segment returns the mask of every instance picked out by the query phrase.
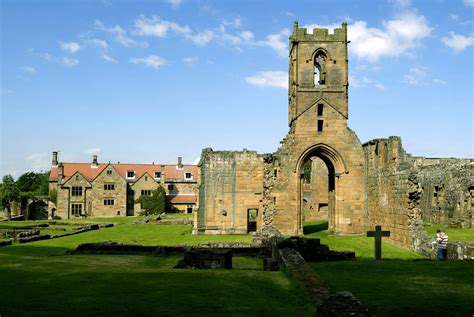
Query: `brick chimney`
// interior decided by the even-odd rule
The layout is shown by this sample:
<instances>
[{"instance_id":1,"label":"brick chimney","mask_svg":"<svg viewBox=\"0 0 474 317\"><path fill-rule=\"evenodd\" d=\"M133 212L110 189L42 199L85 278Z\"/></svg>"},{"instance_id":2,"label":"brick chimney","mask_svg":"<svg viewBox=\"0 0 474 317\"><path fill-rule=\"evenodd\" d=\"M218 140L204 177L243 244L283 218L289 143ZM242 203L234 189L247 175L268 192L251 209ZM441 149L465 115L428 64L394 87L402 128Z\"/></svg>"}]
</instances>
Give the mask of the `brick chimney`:
<instances>
[{"instance_id":1,"label":"brick chimney","mask_svg":"<svg viewBox=\"0 0 474 317\"><path fill-rule=\"evenodd\" d=\"M182 157L178 157L178 162L177 167L180 169L184 168L183 167L182 161Z\"/></svg>"},{"instance_id":2,"label":"brick chimney","mask_svg":"<svg viewBox=\"0 0 474 317\"><path fill-rule=\"evenodd\" d=\"M64 176L64 167L63 163L59 163L58 166L58 184L60 185L62 182L62 180Z\"/></svg>"},{"instance_id":3,"label":"brick chimney","mask_svg":"<svg viewBox=\"0 0 474 317\"><path fill-rule=\"evenodd\" d=\"M57 167L58 165L58 153L57 151L53 151L52 154L52 167Z\"/></svg>"},{"instance_id":4,"label":"brick chimney","mask_svg":"<svg viewBox=\"0 0 474 317\"><path fill-rule=\"evenodd\" d=\"M165 183L165 165L161 165L161 169L160 173L161 171L160 183L163 187L164 189Z\"/></svg>"},{"instance_id":5,"label":"brick chimney","mask_svg":"<svg viewBox=\"0 0 474 317\"><path fill-rule=\"evenodd\" d=\"M93 168L97 168L98 166L98 162L97 155L93 155L93 158L91 166Z\"/></svg>"}]
</instances>

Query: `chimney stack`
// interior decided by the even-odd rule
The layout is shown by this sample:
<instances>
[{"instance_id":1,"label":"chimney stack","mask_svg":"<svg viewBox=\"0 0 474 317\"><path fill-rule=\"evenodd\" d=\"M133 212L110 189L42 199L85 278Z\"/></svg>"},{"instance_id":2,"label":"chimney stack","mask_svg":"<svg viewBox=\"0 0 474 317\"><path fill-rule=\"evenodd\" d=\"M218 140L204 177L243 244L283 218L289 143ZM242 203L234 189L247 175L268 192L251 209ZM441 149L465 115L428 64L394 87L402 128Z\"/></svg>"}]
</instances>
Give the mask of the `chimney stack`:
<instances>
[{"instance_id":1,"label":"chimney stack","mask_svg":"<svg viewBox=\"0 0 474 317\"><path fill-rule=\"evenodd\" d=\"M59 163L58 166L58 184L60 185L64 176L64 167L63 163Z\"/></svg>"},{"instance_id":2,"label":"chimney stack","mask_svg":"<svg viewBox=\"0 0 474 317\"><path fill-rule=\"evenodd\" d=\"M179 169L183 168L182 159L182 157L178 157L178 165L177 165Z\"/></svg>"},{"instance_id":3,"label":"chimney stack","mask_svg":"<svg viewBox=\"0 0 474 317\"><path fill-rule=\"evenodd\" d=\"M97 168L98 166L98 162L97 155L93 155L92 168Z\"/></svg>"},{"instance_id":4,"label":"chimney stack","mask_svg":"<svg viewBox=\"0 0 474 317\"><path fill-rule=\"evenodd\" d=\"M58 165L58 153L57 151L53 151L52 154L52 167L57 167Z\"/></svg>"},{"instance_id":5,"label":"chimney stack","mask_svg":"<svg viewBox=\"0 0 474 317\"><path fill-rule=\"evenodd\" d=\"M160 183L163 187L164 189L165 183L165 165L161 165L161 170L160 170L161 172Z\"/></svg>"}]
</instances>

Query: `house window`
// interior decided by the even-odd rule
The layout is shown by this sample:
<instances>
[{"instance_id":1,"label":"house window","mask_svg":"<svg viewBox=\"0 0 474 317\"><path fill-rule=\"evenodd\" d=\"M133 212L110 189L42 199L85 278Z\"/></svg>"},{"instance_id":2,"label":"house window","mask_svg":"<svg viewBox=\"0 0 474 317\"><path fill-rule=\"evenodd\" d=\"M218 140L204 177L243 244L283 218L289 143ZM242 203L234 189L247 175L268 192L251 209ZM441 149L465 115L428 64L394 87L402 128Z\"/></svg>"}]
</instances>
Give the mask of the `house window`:
<instances>
[{"instance_id":1,"label":"house window","mask_svg":"<svg viewBox=\"0 0 474 317\"><path fill-rule=\"evenodd\" d=\"M127 176L125 176L129 179L131 179L135 178L135 171L127 171Z\"/></svg>"},{"instance_id":2,"label":"house window","mask_svg":"<svg viewBox=\"0 0 474 317\"><path fill-rule=\"evenodd\" d=\"M71 191L71 195L74 196L82 196L82 187L80 186L73 186Z\"/></svg>"},{"instance_id":3,"label":"house window","mask_svg":"<svg viewBox=\"0 0 474 317\"><path fill-rule=\"evenodd\" d=\"M185 180L192 180L192 173L188 172L186 172L185 175Z\"/></svg>"},{"instance_id":4,"label":"house window","mask_svg":"<svg viewBox=\"0 0 474 317\"><path fill-rule=\"evenodd\" d=\"M143 177L145 178L145 181L148 181L148 176Z\"/></svg>"},{"instance_id":5,"label":"house window","mask_svg":"<svg viewBox=\"0 0 474 317\"><path fill-rule=\"evenodd\" d=\"M172 191L173 189L174 191L174 185L173 184L169 184L168 186L168 190Z\"/></svg>"},{"instance_id":6,"label":"house window","mask_svg":"<svg viewBox=\"0 0 474 317\"><path fill-rule=\"evenodd\" d=\"M157 179L161 179L161 172L155 172L155 174L154 178Z\"/></svg>"},{"instance_id":7,"label":"house window","mask_svg":"<svg viewBox=\"0 0 474 317\"><path fill-rule=\"evenodd\" d=\"M141 190L141 195L144 196L151 196L151 192L153 191L150 190Z\"/></svg>"},{"instance_id":8,"label":"house window","mask_svg":"<svg viewBox=\"0 0 474 317\"><path fill-rule=\"evenodd\" d=\"M106 174L107 172L107 175L112 175L112 170L107 170Z\"/></svg>"},{"instance_id":9,"label":"house window","mask_svg":"<svg viewBox=\"0 0 474 317\"><path fill-rule=\"evenodd\" d=\"M115 190L115 188L114 184L104 184L104 190Z\"/></svg>"},{"instance_id":10,"label":"house window","mask_svg":"<svg viewBox=\"0 0 474 317\"><path fill-rule=\"evenodd\" d=\"M71 214L74 216L80 216L82 213L82 204L73 203L72 205L71 203Z\"/></svg>"},{"instance_id":11,"label":"house window","mask_svg":"<svg viewBox=\"0 0 474 317\"><path fill-rule=\"evenodd\" d=\"M104 199L104 205L107 206L113 206L114 204L114 199Z\"/></svg>"}]
</instances>

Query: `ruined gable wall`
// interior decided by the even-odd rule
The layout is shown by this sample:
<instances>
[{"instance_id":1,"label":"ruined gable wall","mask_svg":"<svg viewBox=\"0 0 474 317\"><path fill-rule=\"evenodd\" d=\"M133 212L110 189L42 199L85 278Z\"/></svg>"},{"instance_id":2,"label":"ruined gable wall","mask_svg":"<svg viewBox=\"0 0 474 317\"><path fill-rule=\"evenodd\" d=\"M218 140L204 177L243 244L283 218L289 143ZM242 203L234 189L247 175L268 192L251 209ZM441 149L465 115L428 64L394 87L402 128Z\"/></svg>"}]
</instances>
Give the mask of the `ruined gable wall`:
<instances>
[{"instance_id":1,"label":"ruined gable wall","mask_svg":"<svg viewBox=\"0 0 474 317\"><path fill-rule=\"evenodd\" d=\"M390 239L393 243L412 248L423 253L429 253L428 239L422 225L430 223L438 223L445 226L455 223L464 226L472 226L472 196L474 180L473 175L473 161L460 159L429 159L412 157L403 150L400 137L391 137L386 139L379 139L368 142L363 145L366 159L366 172L368 211L369 226L381 225L385 229L391 231Z\"/></svg>"},{"instance_id":2,"label":"ruined gable wall","mask_svg":"<svg viewBox=\"0 0 474 317\"><path fill-rule=\"evenodd\" d=\"M197 231L208 233L247 233L247 210L254 208L259 210L259 220L263 211L261 207L263 176L263 157L252 151L223 151L215 152L210 149L204 149L201 157L200 168L199 203ZM261 222L260 219L256 227L259 228Z\"/></svg>"}]
</instances>

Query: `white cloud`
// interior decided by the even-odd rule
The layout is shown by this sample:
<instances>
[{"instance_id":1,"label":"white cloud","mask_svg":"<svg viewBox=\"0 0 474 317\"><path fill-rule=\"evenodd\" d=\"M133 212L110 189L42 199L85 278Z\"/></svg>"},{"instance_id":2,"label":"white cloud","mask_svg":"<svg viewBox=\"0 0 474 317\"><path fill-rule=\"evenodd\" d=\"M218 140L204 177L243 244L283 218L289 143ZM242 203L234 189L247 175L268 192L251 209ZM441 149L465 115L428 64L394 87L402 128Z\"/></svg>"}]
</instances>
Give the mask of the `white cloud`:
<instances>
[{"instance_id":1,"label":"white cloud","mask_svg":"<svg viewBox=\"0 0 474 317\"><path fill-rule=\"evenodd\" d=\"M410 68L408 73L403 76L402 82L409 85L416 85L414 86L420 85L424 85L426 84L425 80L427 68L425 67L414 67Z\"/></svg>"},{"instance_id":2,"label":"white cloud","mask_svg":"<svg viewBox=\"0 0 474 317\"><path fill-rule=\"evenodd\" d=\"M197 62L198 58L197 57L193 57L189 56L191 57L187 57L183 59L183 63L184 62L188 64L193 64Z\"/></svg>"},{"instance_id":3,"label":"white cloud","mask_svg":"<svg viewBox=\"0 0 474 317\"><path fill-rule=\"evenodd\" d=\"M360 77L354 74L349 76L349 80L350 86L355 88L357 89L361 88L370 87L375 88L380 91L385 91L385 87L384 85L369 78L365 76Z\"/></svg>"},{"instance_id":4,"label":"white cloud","mask_svg":"<svg viewBox=\"0 0 474 317\"><path fill-rule=\"evenodd\" d=\"M85 153L89 155L97 155L101 153L101 148L90 148L85 150Z\"/></svg>"},{"instance_id":5,"label":"white cloud","mask_svg":"<svg viewBox=\"0 0 474 317\"><path fill-rule=\"evenodd\" d=\"M79 48L81 48L79 44L75 42L63 42L59 41L61 49L70 53L75 53L81 49Z\"/></svg>"},{"instance_id":6,"label":"white cloud","mask_svg":"<svg viewBox=\"0 0 474 317\"><path fill-rule=\"evenodd\" d=\"M162 38L166 37L168 32L172 31L178 34L187 35L191 35L191 29L187 26L180 26L179 24L172 22L163 20L157 16L152 16L152 18L148 18L144 15L140 15L140 17L135 20L135 33L142 36L153 36Z\"/></svg>"},{"instance_id":7,"label":"white cloud","mask_svg":"<svg viewBox=\"0 0 474 317\"><path fill-rule=\"evenodd\" d=\"M157 69L166 63L166 61L162 58L158 56L154 55L150 55L150 56L138 58L131 58L130 61L135 64L143 64L148 67L151 67Z\"/></svg>"},{"instance_id":8,"label":"white cloud","mask_svg":"<svg viewBox=\"0 0 474 317\"><path fill-rule=\"evenodd\" d=\"M110 27L105 26L101 21L97 20L95 22L95 27L99 30L104 31L113 35L115 40L116 41L122 45L126 47L134 46L143 47L148 47L148 43L146 42L139 42L128 36L126 31L121 27L117 25Z\"/></svg>"},{"instance_id":9,"label":"white cloud","mask_svg":"<svg viewBox=\"0 0 474 317\"><path fill-rule=\"evenodd\" d=\"M273 87L285 89L288 89L288 73L281 71L262 71L252 76L246 77L245 80L248 84L255 86L262 87Z\"/></svg>"},{"instance_id":10,"label":"white cloud","mask_svg":"<svg viewBox=\"0 0 474 317\"><path fill-rule=\"evenodd\" d=\"M366 21L357 21L348 26L348 38L351 42L350 52L358 58L368 60L374 62L380 58L386 56L398 56L411 50L421 45L421 40L429 36L432 30L428 25L424 16L419 16L413 13L407 13L396 19L387 21L383 23L383 29L373 28L368 27Z\"/></svg>"},{"instance_id":11,"label":"white cloud","mask_svg":"<svg viewBox=\"0 0 474 317\"><path fill-rule=\"evenodd\" d=\"M263 46L267 46L271 48L281 57L286 57L288 54L288 38L291 33L290 33L289 29L285 28L278 33L268 35L265 40L257 41L257 45Z\"/></svg>"},{"instance_id":12,"label":"white cloud","mask_svg":"<svg viewBox=\"0 0 474 317\"><path fill-rule=\"evenodd\" d=\"M433 83L438 84L444 85L448 83L447 82L443 80L435 78L435 79L432 80Z\"/></svg>"},{"instance_id":13,"label":"white cloud","mask_svg":"<svg viewBox=\"0 0 474 317\"><path fill-rule=\"evenodd\" d=\"M451 48L456 52L459 52L465 49L470 46L474 45L474 36L470 35L471 36L464 36L453 32L449 32L449 36L444 36L441 40L444 44Z\"/></svg>"},{"instance_id":14,"label":"white cloud","mask_svg":"<svg viewBox=\"0 0 474 317\"><path fill-rule=\"evenodd\" d=\"M44 170L48 170L50 167L51 162L50 160L51 158L49 153L41 152L43 153L34 153L25 158L25 160L29 162L29 166L28 169L36 171Z\"/></svg>"},{"instance_id":15,"label":"white cloud","mask_svg":"<svg viewBox=\"0 0 474 317\"><path fill-rule=\"evenodd\" d=\"M102 53L100 56L101 59L103 59L108 62L114 63L118 63L117 60L110 56L106 53Z\"/></svg>"},{"instance_id":16,"label":"white cloud","mask_svg":"<svg viewBox=\"0 0 474 317\"><path fill-rule=\"evenodd\" d=\"M395 6L400 7L408 7L410 6L412 1L410 0L391 0L390 2L394 4Z\"/></svg>"},{"instance_id":17,"label":"white cloud","mask_svg":"<svg viewBox=\"0 0 474 317\"><path fill-rule=\"evenodd\" d=\"M70 67L74 67L78 65L80 60L68 57L64 57L61 59L61 63L65 66Z\"/></svg>"},{"instance_id":18,"label":"white cloud","mask_svg":"<svg viewBox=\"0 0 474 317\"><path fill-rule=\"evenodd\" d=\"M203 31L192 35L190 34L186 34L185 37L186 38L190 40L195 44L199 46L204 46L215 38L215 34L213 31L209 30L205 30Z\"/></svg>"},{"instance_id":19,"label":"white cloud","mask_svg":"<svg viewBox=\"0 0 474 317\"><path fill-rule=\"evenodd\" d=\"M453 13L449 14L449 17L454 21L458 21L459 20L459 16L455 14L451 14Z\"/></svg>"},{"instance_id":20,"label":"white cloud","mask_svg":"<svg viewBox=\"0 0 474 317\"><path fill-rule=\"evenodd\" d=\"M466 6L470 7L474 7L474 0L465 0L463 1Z\"/></svg>"},{"instance_id":21,"label":"white cloud","mask_svg":"<svg viewBox=\"0 0 474 317\"><path fill-rule=\"evenodd\" d=\"M166 2L170 4L172 8L176 9L177 7L178 9L181 4L182 4L183 0L166 0Z\"/></svg>"},{"instance_id":22,"label":"white cloud","mask_svg":"<svg viewBox=\"0 0 474 317\"><path fill-rule=\"evenodd\" d=\"M30 66L23 66L20 68L23 72L31 74L35 74L36 73L36 69L34 67Z\"/></svg>"},{"instance_id":23,"label":"white cloud","mask_svg":"<svg viewBox=\"0 0 474 317\"><path fill-rule=\"evenodd\" d=\"M197 165L200 161L201 157L200 156L196 158L195 158L191 164L192 165Z\"/></svg>"},{"instance_id":24,"label":"white cloud","mask_svg":"<svg viewBox=\"0 0 474 317\"><path fill-rule=\"evenodd\" d=\"M242 25L241 17L238 17L230 21L225 21L222 23L225 27L226 26L234 28L240 28Z\"/></svg>"}]
</instances>

